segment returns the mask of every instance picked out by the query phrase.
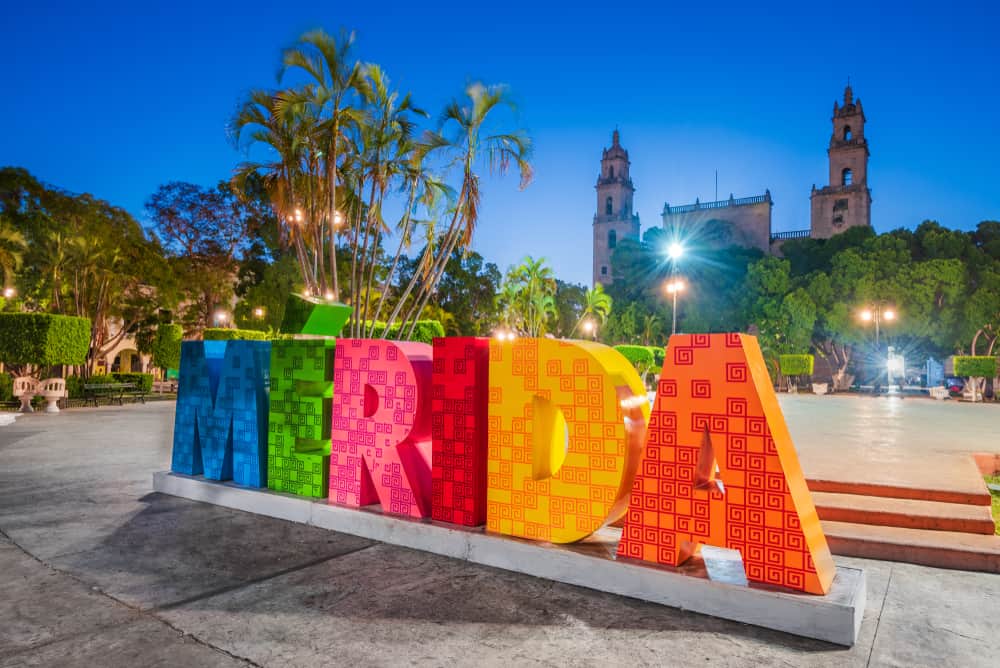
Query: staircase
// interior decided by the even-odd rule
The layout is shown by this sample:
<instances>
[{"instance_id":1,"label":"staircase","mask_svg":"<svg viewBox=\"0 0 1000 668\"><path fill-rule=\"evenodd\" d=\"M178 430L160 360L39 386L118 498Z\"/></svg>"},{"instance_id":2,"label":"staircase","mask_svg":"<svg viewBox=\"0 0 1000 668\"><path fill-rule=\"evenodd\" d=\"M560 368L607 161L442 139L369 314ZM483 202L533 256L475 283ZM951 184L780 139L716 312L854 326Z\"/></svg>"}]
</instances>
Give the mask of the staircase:
<instances>
[{"instance_id":1,"label":"staircase","mask_svg":"<svg viewBox=\"0 0 1000 668\"><path fill-rule=\"evenodd\" d=\"M870 485L829 481L808 481L814 502L831 550L834 554L912 563L937 567L1000 573L1000 536L994 535L995 527L991 514L989 494L981 478L982 492L972 485L964 493L951 489L924 489L887 485Z\"/></svg>"}]
</instances>

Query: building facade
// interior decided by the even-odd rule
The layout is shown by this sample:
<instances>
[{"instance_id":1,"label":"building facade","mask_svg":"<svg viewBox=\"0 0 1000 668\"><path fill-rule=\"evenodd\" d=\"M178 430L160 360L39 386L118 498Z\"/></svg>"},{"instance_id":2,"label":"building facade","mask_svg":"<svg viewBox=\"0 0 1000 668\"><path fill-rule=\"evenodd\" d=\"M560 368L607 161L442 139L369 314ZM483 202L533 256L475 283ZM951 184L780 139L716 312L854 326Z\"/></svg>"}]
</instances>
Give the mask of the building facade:
<instances>
[{"instance_id":1,"label":"building facade","mask_svg":"<svg viewBox=\"0 0 1000 668\"><path fill-rule=\"evenodd\" d=\"M852 89L849 84L845 89L843 107L834 102L832 121L833 131L828 148L829 166L829 185L817 189L814 184L811 196L811 217L810 236L814 238L829 238L852 227L871 225L871 193L867 183L867 173L869 149L864 132L865 117L860 98L855 102Z\"/></svg>"},{"instance_id":2,"label":"building facade","mask_svg":"<svg viewBox=\"0 0 1000 668\"><path fill-rule=\"evenodd\" d=\"M769 252L771 240L771 216L773 205L770 191L766 189L765 194L736 199L731 193L728 200L701 203L698 199L694 204L672 207L665 203L662 218L664 229L676 233L682 238L696 240L700 243L716 246L736 245L762 249L765 253Z\"/></svg>"},{"instance_id":3,"label":"building facade","mask_svg":"<svg viewBox=\"0 0 1000 668\"><path fill-rule=\"evenodd\" d=\"M638 240L640 232L640 218L633 208L634 186L630 176L630 163L627 151L620 146L620 134L616 128L613 134L611 147L603 150L601 161L601 171L596 182L597 206L593 221L593 283L609 284L613 281L611 256L618 242L627 238Z\"/></svg>"},{"instance_id":4,"label":"building facade","mask_svg":"<svg viewBox=\"0 0 1000 668\"><path fill-rule=\"evenodd\" d=\"M769 189L760 195L709 202L672 206L666 203L661 216L664 229L701 244L716 246L738 245L759 249L766 253L780 256L782 244L789 239L808 238L826 239L855 226L871 226L871 194L867 180L869 149L865 135L866 120L860 99L854 100L852 87L845 87L843 104L834 101L832 122L833 130L828 149L829 185L811 190L810 228L773 234L771 227L773 200ZM625 238L640 238L639 216L633 210L634 187L630 178L628 153L619 144L619 132L615 130L611 147L603 150L597 186L597 210L593 220L593 282L607 284L613 281L611 257L617 242Z\"/></svg>"}]
</instances>

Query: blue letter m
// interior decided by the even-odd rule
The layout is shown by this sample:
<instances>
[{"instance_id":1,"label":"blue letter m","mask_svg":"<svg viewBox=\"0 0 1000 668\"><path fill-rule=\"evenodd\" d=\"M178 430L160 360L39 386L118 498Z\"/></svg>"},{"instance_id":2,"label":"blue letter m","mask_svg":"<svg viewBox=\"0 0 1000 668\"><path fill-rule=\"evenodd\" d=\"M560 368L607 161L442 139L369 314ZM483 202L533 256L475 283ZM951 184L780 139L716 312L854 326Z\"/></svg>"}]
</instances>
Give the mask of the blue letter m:
<instances>
[{"instance_id":1,"label":"blue letter m","mask_svg":"<svg viewBox=\"0 0 1000 668\"><path fill-rule=\"evenodd\" d=\"M270 342L231 340L227 341L183 342L175 420L171 471L190 475L200 475L215 480L233 480L240 484L253 487L266 487L267 453L268 383L270 361Z\"/></svg>"}]
</instances>

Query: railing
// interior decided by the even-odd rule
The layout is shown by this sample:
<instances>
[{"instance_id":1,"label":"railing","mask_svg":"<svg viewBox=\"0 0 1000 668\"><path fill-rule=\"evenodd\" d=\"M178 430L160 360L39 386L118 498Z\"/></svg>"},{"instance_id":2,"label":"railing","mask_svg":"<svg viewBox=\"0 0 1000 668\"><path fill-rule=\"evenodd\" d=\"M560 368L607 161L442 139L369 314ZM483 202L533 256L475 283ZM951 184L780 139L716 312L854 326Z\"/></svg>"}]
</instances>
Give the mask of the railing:
<instances>
[{"instance_id":1,"label":"railing","mask_svg":"<svg viewBox=\"0 0 1000 668\"><path fill-rule=\"evenodd\" d=\"M772 201L769 192L763 195L741 198L737 199L731 198L730 199L703 203L697 201L693 204L672 207L668 204L665 204L663 214L684 213L707 209L715 209L756 204Z\"/></svg>"},{"instance_id":2,"label":"railing","mask_svg":"<svg viewBox=\"0 0 1000 668\"><path fill-rule=\"evenodd\" d=\"M807 229L808 230L799 230L775 233L771 235L771 241L801 238L806 238L810 236L811 231Z\"/></svg>"}]
</instances>

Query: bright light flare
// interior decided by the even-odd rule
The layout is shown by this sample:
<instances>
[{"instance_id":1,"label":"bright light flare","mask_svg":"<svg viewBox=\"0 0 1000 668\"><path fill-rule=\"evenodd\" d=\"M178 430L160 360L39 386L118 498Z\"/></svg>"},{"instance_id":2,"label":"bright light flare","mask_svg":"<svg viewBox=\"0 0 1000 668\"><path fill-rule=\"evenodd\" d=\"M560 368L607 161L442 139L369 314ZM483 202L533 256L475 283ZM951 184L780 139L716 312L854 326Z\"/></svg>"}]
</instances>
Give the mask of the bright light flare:
<instances>
[{"instance_id":1,"label":"bright light flare","mask_svg":"<svg viewBox=\"0 0 1000 668\"><path fill-rule=\"evenodd\" d=\"M217 323L224 323L228 321L228 314L224 311L218 311L214 313L214 318Z\"/></svg>"},{"instance_id":2,"label":"bright light flare","mask_svg":"<svg viewBox=\"0 0 1000 668\"><path fill-rule=\"evenodd\" d=\"M9 299L14 297L17 291L12 287L6 287L3 291L3 297Z\"/></svg>"},{"instance_id":3,"label":"bright light flare","mask_svg":"<svg viewBox=\"0 0 1000 668\"><path fill-rule=\"evenodd\" d=\"M675 280L669 281L666 285L666 290L668 294L673 294L682 292L686 287L683 281L676 279Z\"/></svg>"},{"instance_id":4,"label":"bright light flare","mask_svg":"<svg viewBox=\"0 0 1000 668\"><path fill-rule=\"evenodd\" d=\"M513 331L501 330L497 330L494 334L495 338L499 341L513 341L517 338L515 333Z\"/></svg>"},{"instance_id":5,"label":"bright light flare","mask_svg":"<svg viewBox=\"0 0 1000 668\"><path fill-rule=\"evenodd\" d=\"M684 249L683 245L678 242L672 242L667 249L667 253L671 260L677 260L682 257L684 253Z\"/></svg>"},{"instance_id":6,"label":"bright light flare","mask_svg":"<svg viewBox=\"0 0 1000 668\"><path fill-rule=\"evenodd\" d=\"M263 318L265 313L265 312L264 308L260 307L256 307L253 311L253 315L258 318Z\"/></svg>"},{"instance_id":7,"label":"bright light flare","mask_svg":"<svg viewBox=\"0 0 1000 668\"><path fill-rule=\"evenodd\" d=\"M327 291L324 296L327 301L332 301L334 300L334 296L333 292L329 291Z\"/></svg>"},{"instance_id":8,"label":"bright light flare","mask_svg":"<svg viewBox=\"0 0 1000 668\"><path fill-rule=\"evenodd\" d=\"M588 334L592 334L594 331L596 326L593 321L587 320L582 325L583 330Z\"/></svg>"},{"instance_id":9,"label":"bright light flare","mask_svg":"<svg viewBox=\"0 0 1000 668\"><path fill-rule=\"evenodd\" d=\"M335 211L334 216L334 226L336 227L342 224L344 220L343 215L339 211Z\"/></svg>"},{"instance_id":10,"label":"bright light flare","mask_svg":"<svg viewBox=\"0 0 1000 668\"><path fill-rule=\"evenodd\" d=\"M872 311L866 309L861 312L860 315L861 320L867 322L871 321L873 319L873 315Z\"/></svg>"},{"instance_id":11,"label":"bright light flare","mask_svg":"<svg viewBox=\"0 0 1000 668\"><path fill-rule=\"evenodd\" d=\"M303 218L303 214L301 210L302 209L296 208L294 212L294 220L297 222L302 222Z\"/></svg>"},{"instance_id":12,"label":"bright light flare","mask_svg":"<svg viewBox=\"0 0 1000 668\"><path fill-rule=\"evenodd\" d=\"M893 309L888 309L883 312L883 318L888 321L892 321L896 318L896 314Z\"/></svg>"}]
</instances>

